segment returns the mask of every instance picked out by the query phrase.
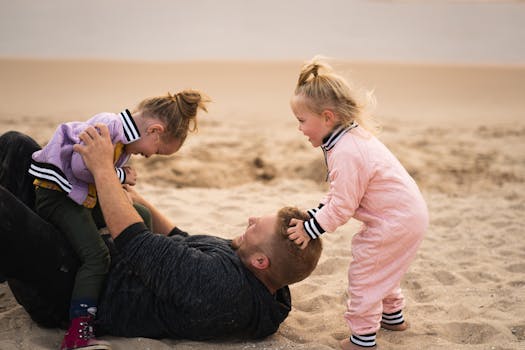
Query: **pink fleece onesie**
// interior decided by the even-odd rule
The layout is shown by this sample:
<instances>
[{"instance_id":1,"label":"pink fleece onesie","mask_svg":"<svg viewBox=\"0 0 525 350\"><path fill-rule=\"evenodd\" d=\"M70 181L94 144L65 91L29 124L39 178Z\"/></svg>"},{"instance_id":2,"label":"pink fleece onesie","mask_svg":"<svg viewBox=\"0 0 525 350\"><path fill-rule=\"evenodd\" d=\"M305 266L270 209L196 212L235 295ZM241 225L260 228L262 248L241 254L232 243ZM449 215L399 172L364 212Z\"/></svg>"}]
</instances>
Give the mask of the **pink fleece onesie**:
<instances>
[{"instance_id":1,"label":"pink fleece onesie","mask_svg":"<svg viewBox=\"0 0 525 350\"><path fill-rule=\"evenodd\" d=\"M429 219L426 204L415 182L393 154L376 138L361 127L351 127L328 150L324 147L329 171L330 191L322 202L323 206L315 212L315 218L309 221L316 221L321 230L332 232L353 217L363 223L362 227L352 240L352 259L348 273L349 286L348 291L349 297L347 311L344 316L352 333L359 335L374 333L379 329L382 313L393 313L402 309L404 305L404 299L400 287L400 281L414 258L427 228Z\"/></svg>"}]
</instances>

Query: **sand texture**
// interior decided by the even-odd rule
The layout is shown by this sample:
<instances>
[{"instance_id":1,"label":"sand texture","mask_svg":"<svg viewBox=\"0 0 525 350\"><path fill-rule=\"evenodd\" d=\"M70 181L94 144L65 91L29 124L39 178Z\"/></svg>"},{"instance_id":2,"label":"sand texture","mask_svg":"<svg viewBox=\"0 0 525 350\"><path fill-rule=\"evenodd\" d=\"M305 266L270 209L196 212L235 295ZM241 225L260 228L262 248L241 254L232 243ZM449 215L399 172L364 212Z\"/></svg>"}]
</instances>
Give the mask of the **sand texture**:
<instances>
[{"instance_id":1,"label":"sand texture","mask_svg":"<svg viewBox=\"0 0 525 350\"><path fill-rule=\"evenodd\" d=\"M407 301L405 314L411 325L403 334L380 330L377 341L381 349L409 350L430 349L525 349L525 67L391 65L340 62L335 66L359 85L374 90L378 101L376 115L383 127L379 137L396 155L419 184L430 209L430 227L416 259L402 283ZM313 148L299 131L288 104L302 62L241 62L147 63L69 61L26 61L4 60L0 62L0 133L10 130L26 132L44 145L59 122L70 120L83 120L98 112L131 109L143 98L189 87L201 89L213 98L209 113L201 116L198 134L191 134L182 149L174 156L131 160L139 172L138 188L150 201L156 204L182 228L191 233L208 233L230 238L242 232L249 216L273 212L283 205L296 205L305 209L316 205L327 189L324 179L326 171L321 150ZM350 242L360 223L352 220L334 232L324 236L325 247L320 263L311 277L292 286L293 310L276 334L260 341L196 342L184 340L106 337L115 350L163 349L337 349L339 341L350 334L342 317L346 303L346 276L350 255ZM17 303L5 283L0 285L0 349L58 349L63 335L63 330L40 328Z\"/></svg>"}]
</instances>

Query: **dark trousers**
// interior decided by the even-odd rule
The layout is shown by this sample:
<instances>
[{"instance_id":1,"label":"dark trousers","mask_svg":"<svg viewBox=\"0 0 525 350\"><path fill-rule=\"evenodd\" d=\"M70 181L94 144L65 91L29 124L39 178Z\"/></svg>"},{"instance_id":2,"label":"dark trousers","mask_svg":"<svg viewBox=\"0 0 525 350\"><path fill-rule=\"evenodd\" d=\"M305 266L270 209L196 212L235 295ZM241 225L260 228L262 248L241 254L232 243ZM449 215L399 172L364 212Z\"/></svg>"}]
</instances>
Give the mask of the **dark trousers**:
<instances>
[{"instance_id":1,"label":"dark trousers","mask_svg":"<svg viewBox=\"0 0 525 350\"><path fill-rule=\"evenodd\" d=\"M75 203L62 192L43 188L36 188L35 209L41 217L53 224L56 228L64 234L79 258L81 264L77 272L76 280L72 295L72 299L76 300L83 299L97 300L102 285L109 268L110 258L108 249L98 231L98 229L106 226L98 203L93 209L89 209ZM152 220L151 215L148 209L139 204L133 205L146 224L150 229Z\"/></svg>"},{"instance_id":2,"label":"dark trousers","mask_svg":"<svg viewBox=\"0 0 525 350\"><path fill-rule=\"evenodd\" d=\"M35 209L41 217L54 225L59 231L63 233L73 248L80 261L80 265L78 269L72 294L73 300L84 299L97 300L106 275L109 269L110 259L109 251L98 231L91 210L74 202L63 192L42 188L36 188Z\"/></svg>"},{"instance_id":3,"label":"dark trousers","mask_svg":"<svg viewBox=\"0 0 525 350\"><path fill-rule=\"evenodd\" d=\"M41 325L50 327L67 326L69 319L69 311L71 294L79 262L70 245L61 233L52 225L45 221L11 194L8 190L0 185L0 274L6 277L10 287L17 300L31 316L33 320Z\"/></svg>"}]
</instances>

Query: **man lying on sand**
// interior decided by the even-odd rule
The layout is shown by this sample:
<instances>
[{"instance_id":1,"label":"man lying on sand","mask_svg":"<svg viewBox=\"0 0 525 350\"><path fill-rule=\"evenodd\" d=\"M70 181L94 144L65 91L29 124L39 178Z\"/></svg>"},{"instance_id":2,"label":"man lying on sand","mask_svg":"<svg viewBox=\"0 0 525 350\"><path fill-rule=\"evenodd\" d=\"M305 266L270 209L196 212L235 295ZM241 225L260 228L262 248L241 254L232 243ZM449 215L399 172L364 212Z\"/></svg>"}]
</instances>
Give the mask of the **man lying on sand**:
<instances>
[{"instance_id":1,"label":"man lying on sand","mask_svg":"<svg viewBox=\"0 0 525 350\"><path fill-rule=\"evenodd\" d=\"M112 256L112 263L105 286L102 292L96 321L100 332L117 336L158 338L163 337L199 340L228 337L247 338L260 338L274 333L287 316L292 305L288 285L304 279L313 271L321 254L322 243L318 240L303 251L287 238L286 232L291 218L305 219L301 211L289 207L281 209L278 213L250 219L245 233L230 241L213 236L197 235L191 236L179 229L156 209L133 191L131 196L151 209L155 230L160 234L154 234L148 230L130 202L117 179L112 164L112 149L106 126L100 126L100 134L92 126L81 136L86 145L75 147L94 176L103 212L111 238L107 240ZM78 262L70 246L62 235L23 204L27 199L19 200L5 188L0 186L0 274L6 277L15 297L37 323L53 327L67 325L69 298ZM15 185L7 179L24 173L26 154L19 154L32 147L25 135L9 133L9 150L2 145L0 153L0 183L16 195L23 192L26 183L18 181ZM0 146L4 143L5 133L0 139Z\"/></svg>"}]
</instances>

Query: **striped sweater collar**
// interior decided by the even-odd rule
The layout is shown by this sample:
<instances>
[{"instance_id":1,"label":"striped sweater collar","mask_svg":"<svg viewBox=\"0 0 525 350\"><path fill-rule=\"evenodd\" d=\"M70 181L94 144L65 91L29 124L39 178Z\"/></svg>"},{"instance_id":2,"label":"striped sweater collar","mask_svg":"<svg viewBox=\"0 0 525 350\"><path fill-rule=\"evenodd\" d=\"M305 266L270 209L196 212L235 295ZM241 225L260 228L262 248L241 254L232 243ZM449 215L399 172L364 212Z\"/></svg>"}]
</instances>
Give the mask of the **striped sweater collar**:
<instances>
[{"instance_id":1,"label":"striped sweater collar","mask_svg":"<svg viewBox=\"0 0 525 350\"><path fill-rule=\"evenodd\" d=\"M350 130L357 127L359 125L354 121L348 126L340 126L332 131L332 132L323 139L323 143L321 147L325 152L330 151L343 136L345 134Z\"/></svg>"},{"instance_id":2,"label":"striped sweater collar","mask_svg":"<svg viewBox=\"0 0 525 350\"><path fill-rule=\"evenodd\" d=\"M126 109L120 113L120 117L121 119L124 132L124 134L128 143L130 143L138 140L141 136L138 128L131 114L128 109Z\"/></svg>"}]
</instances>

